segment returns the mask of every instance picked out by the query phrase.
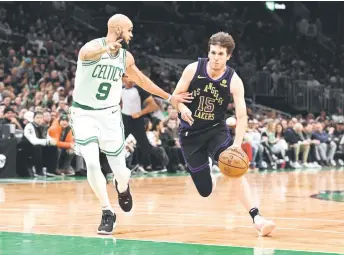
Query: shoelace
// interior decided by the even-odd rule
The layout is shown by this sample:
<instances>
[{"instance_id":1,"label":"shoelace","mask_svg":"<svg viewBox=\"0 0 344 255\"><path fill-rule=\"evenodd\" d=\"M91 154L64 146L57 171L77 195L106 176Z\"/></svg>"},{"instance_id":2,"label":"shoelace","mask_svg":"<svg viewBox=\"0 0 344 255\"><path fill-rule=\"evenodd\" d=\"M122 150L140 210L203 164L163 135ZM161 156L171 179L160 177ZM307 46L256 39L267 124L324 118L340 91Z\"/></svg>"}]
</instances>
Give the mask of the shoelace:
<instances>
[{"instance_id":1,"label":"shoelace","mask_svg":"<svg viewBox=\"0 0 344 255\"><path fill-rule=\"evenodd\" d=\"M110 218L113 217L112 215L108 214L103 214L102 217L102 225L108 225Z\"/></svg>"}]
</instances>

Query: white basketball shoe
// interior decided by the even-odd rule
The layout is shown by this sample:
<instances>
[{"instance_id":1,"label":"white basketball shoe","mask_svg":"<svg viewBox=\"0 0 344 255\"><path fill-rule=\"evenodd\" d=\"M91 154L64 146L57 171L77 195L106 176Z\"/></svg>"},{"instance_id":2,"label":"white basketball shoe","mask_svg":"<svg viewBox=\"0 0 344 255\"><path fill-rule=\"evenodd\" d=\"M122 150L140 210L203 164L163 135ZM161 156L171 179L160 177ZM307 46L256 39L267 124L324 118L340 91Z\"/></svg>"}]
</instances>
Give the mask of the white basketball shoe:
<instances>
[{"instance_id":1,"label":"white basketball shoe","mask_svg":"<svg viewBox=\"0 0 344 255\"><path fill-rule=\"evenodd\" d=\"M274 222L263 218L264 217L256 216L254 225L257 231L259 236L266 236L271 235L274 230L275 230L276 226Z\"/></svg>"}]
</instances>

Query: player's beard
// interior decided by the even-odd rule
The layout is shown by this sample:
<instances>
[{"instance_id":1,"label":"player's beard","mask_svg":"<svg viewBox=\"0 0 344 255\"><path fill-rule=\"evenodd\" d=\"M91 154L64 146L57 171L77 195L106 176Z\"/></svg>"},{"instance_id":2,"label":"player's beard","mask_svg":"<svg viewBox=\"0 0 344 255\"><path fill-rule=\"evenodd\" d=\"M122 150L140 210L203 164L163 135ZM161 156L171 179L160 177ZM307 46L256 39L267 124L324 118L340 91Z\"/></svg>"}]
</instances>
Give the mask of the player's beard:
<instances>
[{"instance_id":1,"label":"player's beard","mask_svg":"<svg viewBox=\"0 0 344 255\"><path fill-rule=\"evenodd\" d=\"M124 40L121 41L122 48L128 50L129 48L129 42L128 44L123 36L123 31L119 37L119 38Z\"/></svg>"}]
</instances>

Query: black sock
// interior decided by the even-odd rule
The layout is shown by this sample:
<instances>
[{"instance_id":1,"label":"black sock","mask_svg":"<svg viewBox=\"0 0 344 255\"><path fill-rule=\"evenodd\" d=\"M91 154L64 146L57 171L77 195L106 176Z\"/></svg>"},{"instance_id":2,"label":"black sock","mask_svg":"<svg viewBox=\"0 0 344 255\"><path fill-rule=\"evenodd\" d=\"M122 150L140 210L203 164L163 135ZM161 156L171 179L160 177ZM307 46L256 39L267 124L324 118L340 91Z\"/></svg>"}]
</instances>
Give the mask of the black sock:
<instances>
[{"instance_id":1,"label":"black sock","mask_svg":"<svg viewBox=\"0 0 344 255\"><path fill-rule=\"evenodd\" d=\"M259 209L255 207L253 208L249 211L250 216L252 217L253 222L254 224L254 220L255 216L260 215L259 213Z\"/></svg>"}]
</instances>

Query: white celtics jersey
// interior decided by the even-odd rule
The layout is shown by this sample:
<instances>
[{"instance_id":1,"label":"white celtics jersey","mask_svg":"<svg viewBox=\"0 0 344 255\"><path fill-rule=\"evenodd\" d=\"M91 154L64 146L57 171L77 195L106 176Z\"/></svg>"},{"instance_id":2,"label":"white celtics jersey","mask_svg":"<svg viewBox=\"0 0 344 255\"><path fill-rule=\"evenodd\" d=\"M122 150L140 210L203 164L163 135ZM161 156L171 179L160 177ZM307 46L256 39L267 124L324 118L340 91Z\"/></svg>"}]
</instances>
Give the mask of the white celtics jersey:
<instances>
[{"instance_id":1,"label":"white celtics jersey","mask_svg":"<svg viewBox=\"0 0 344 255\"><path fill-rule=\"evenodd\" d=\"M78 59L75 81L75 87L73 93L73 105L76 106L87 109L101 109L117 105L119 105L122 91L122 77L126 68L126 50L120 49L115 57L105 52L98 60L82 61ZM106 46L105 38L96 39L97 42L103 46Z\"/></svg>"}]
</instances>

